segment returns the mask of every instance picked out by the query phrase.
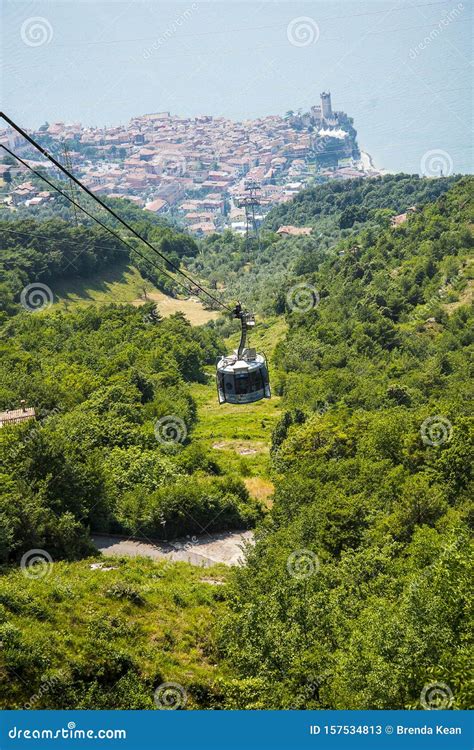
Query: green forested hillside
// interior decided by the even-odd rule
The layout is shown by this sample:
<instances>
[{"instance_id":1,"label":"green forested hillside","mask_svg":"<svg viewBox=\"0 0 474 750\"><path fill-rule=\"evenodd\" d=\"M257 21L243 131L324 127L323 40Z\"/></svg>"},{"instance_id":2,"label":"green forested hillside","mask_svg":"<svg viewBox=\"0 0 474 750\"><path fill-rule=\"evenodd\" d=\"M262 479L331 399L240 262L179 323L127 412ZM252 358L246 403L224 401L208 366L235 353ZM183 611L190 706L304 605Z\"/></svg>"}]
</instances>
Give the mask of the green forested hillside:
<instances>
[{"instance_id":1,"label":"green forested hillside","mask_svg":"<svg viewBox=\"0 0 474 750\"><path fill-rule=\"evenodd\" d=\"M0 410L17 406L21 398L37 408L38 421L0 429L0 550L3 590L0 606L0 664L12 680L14 695L6 706L25 704L42 679L61 673L40 707L151 707L153 689L163 680L178 682L188 694L186 708L419 708L423 687L437 682L448 687L452 709L473 705L470 677L472 658L472 547L472 370L472 177L447 183L414 179L414 187L443 192L395 229L380 215L346 229L334 226L339 213L324 218L328 232L322 250L317 237L286 241L264 233L261 248L245 249L238 238L209 238L191 265L229 297L242 291L273 313L255 332L256 346L275 350L270 369L275 400L247 407L210 407L214 387L209 377L216 354L230 347L220 339L234 328L224 320L194 329L179 315L161 321L150 305L137 309L119 305L30 313L9 300L2 325ZM256 546L247 550L247 564L232 572L210 571L211 583L196 572L167 562L166 578L157 562L104 560L106 571L90 568L95 558L72 562L90 554L90 528L151 536L197 534L202 529L247 528L257 524ZM53 575L40 581L27 581L16 567L24 551L47 549L55 561ZM263 479L276 490L265 511L249 496L246 480ZM171 443L161 440L168 424L157 421L173 416ZM241 443L255 452L248 462L234 448ZM346 196L350 204L364 187L357 184ZM403 195L410 195L405 177Z\"/></svg>"},{"instance_id":2,"label":"green forested hillside","mask_svg":"<svg viewBox=\"0 0 474 750\"><path fill-rule=\"evenodd\" d=\"M472 574L469 535L472 518L472 389L469 354L472 349L473 316L468 304L472 255L472 178L462 180L435 203L400 228L379 233L367 229L352 243L341 244L339 252L304 282L319 289L320 301L310 312L289 314L290 329L276 356L282 373L279 387L288 408L273 435L274 470L280 474L273 509L258 532L256 548L248 555L247 566L235 574L226 626L222 634L222 651L242 679L242 703L249 707L284 708L417 708L424 684L445 682L454 694L453 707L466 708L474 702L468 677L472 655L469 579Z\"/></svg>"},{"instance_id":3,"label":"green forested hillside","mask_svg":"<svg viewBox=\"0 0 474 750\"><path fill-rule=\"evenodd\" d=\"M389 225L390 217L405 211L410 205L420 207L446 192L460 178L452 177L433 180L412 175L400 174L368 179L358 179L341 182L333 181L303 190L291 201L272 209L265 219L258 242L253 237L248 245L245 239L230 232L212 235L201 242L201 252L189 262L189 267L229 299L237 297L254 310L267 314L284 311L284 299L292 279L315 271L341 240L355 237L364 226L373 228L374 232L383 232ZM289 237L276 235L275 231L282 225L310 226L313 230L311 236Z\"/></svg>"},{"instance_id":4,"label":"green forested hillside","mask_svg":"<svg viewBox=\"0 0 474 750\"><path fill-rule=\"evenodd\" d=\"M434 180L407 174L390 174L371 179L361 178L345 181L332 181L305 189L298 193L292 201L273 208L267 216L265 224L269 229L276 230L281 224L287 224L316 226L320 219L327 216L333 216L340 228L349 228L356 222L363 223L371 219L376 220L385 215L404 212L412 205L421 206L434 200L447 191L459 177L446 177Z\"/></svg>"},{"instance_id":5,"label":"green forested hillside","mask_svg":"<svg viewBox=\"0 0 474 750\"><path fill-rule=\"evenodd\" d=\"M170 269L155 253L134 237L114 226L115 237L96 224L76 224L57 218L48 218L41 221L19 217L0 221L0 283L2 287L2 303L0 307L0 316L8 306L19 299L21 291L27 284L39 282L51 285L53 294L55 283L69 280L86 279L128 261L132 262L146 278L169 294L180 290L180 286L159 270L162 266L165 271ZM132 223L134 228L177 267L184 257L191 257L197 253L197 245L191 237L142 218L138 221L134 212ZM129 247L120 242L120 236L124 237Z\"/></svg>"},{"instance_id":6,"label":"green forested hillside","mask_svg":"<svg viewBox=\"0 0 474 750\"><path fill-rule=\"evenodd\" d=\"M0 409L18 408L21 398L36 409L38 420L0 429L0 451L3 479L0 500L0 559L19 560L24 551L37 547L48 549L53 558L74 559L88 549L87 532L89 528L163 537L164 523L168 539L187 533L252 525L260 512L258 506L250 500L243 483L229 475L220 479L218 467L200 449L188 445L197 415L187 383L206 380L204 365L215 359L219 341L210 330L192 328L179 313L164 321L151 314L151 304L139 309L123 306L82 309L72 312L22 313L10 319L0 344L1 369Z\"/></svg>"}]
</instances>

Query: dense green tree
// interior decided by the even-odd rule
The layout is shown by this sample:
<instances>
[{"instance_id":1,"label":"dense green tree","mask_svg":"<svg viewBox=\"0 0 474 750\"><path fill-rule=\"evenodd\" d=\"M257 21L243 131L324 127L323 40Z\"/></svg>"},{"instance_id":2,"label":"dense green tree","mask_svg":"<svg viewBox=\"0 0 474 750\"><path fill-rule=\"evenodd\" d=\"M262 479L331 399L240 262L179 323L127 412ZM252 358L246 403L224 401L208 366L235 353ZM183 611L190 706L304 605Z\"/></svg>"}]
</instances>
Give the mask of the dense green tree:
<instances>
[{"instance_id":1,"label":"dense green tree","mask_svg":"<svg viewBox=\"0 0 474 750\"><path fill-rule=\"evenodd\" d=\"M473 318L469 303L469 271L472 255L472 178L465 178L405 224L375 233L367 227L354 239L344 241L320 263L317 271L303 277L305 283L321 290L319 304L311 311L289 310L287 339L278 346L274 358L281 371L280 388L286 409L273 434L272 458L277 482L272 510L258 530L255 548L247 551L247 565L235 572L229 601L230 611L222 626L221 647L228 664L238 674L226 698L233 708L420 709L423 688L435 682L445 683L455 709L472 705L468 666L472 653L468 584L472 571L472 503L473 423L469 410ZM333 187L327 198L354 197L349 189ZM389 188L408 188L408 181L392 179ZM309 205L317 192L301 197ZM360 185L359 194L372 187Z\"/></svg>"}]
</instances>

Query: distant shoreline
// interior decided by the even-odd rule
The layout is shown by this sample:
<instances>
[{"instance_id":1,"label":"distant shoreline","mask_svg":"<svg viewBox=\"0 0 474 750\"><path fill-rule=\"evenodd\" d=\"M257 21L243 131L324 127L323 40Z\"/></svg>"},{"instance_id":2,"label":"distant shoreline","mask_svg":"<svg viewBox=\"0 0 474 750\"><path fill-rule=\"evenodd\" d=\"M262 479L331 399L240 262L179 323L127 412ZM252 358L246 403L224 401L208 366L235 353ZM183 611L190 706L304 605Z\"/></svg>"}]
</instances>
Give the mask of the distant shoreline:
<instances>
[{"instance_id":1,"label":"distant shoreline","mask_svg":"<svg viewBox=\"0 0 474 750\"><path fill-rule=\"evenodd\" d=\"M368 152L361 149L361 156L360 161L362 165L363 171L368 172L373 172L378 175L382 175L389 174L389 170L381 169L377 168L374 163L373 158Z\"/></svg>"},{"instance_id":2,"label":"distant shoreline","mask_svg":"<svg viewBox=\"0 0 474 750\"><path fill-rule=\"evenodd\" d=\"M364 167L365 168L368 166L370 169L375 170L375 168L372 157L368 152L361 150L361 160Z\"/></svg>"}]
</instances>

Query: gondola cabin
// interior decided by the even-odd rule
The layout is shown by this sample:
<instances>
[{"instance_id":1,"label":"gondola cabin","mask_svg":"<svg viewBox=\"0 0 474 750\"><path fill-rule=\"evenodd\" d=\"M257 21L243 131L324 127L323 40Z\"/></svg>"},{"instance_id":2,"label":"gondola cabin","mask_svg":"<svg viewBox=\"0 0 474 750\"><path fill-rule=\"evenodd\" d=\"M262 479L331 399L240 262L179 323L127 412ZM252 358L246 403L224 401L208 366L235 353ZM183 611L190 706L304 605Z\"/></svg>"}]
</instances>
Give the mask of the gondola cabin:
<instances>
[{"instance_id":1,"label":"gondola cabin","mask_svg":"<svg viewBox=\"0 0 474 750\"><path fill-rule=\"evenodd\" d=\"M242 332L239 348L233 354L219 358L217 365L217 386L219 403L248 404L262 399L271 397L268 368L265 356L256 352L256 350L245 346L248 327L252 327L255 323L253 318L250 314L243 312L239 303L234 312L234 316L241 320Z\"/></svg>"},{"instance_id":2,"label":"gondola cabin","mask_svg":"<svg viewBox=\"0 0 474 750\"><path fill-rule=\"evenodd\" d=\"M271 396L267 363L264 355L258 354L252 349L246 349L239 359L237 353L221 358L217 365L217 385L220 404L225 403L244 404L254 402Z\"/></svg>"}]
</instances>

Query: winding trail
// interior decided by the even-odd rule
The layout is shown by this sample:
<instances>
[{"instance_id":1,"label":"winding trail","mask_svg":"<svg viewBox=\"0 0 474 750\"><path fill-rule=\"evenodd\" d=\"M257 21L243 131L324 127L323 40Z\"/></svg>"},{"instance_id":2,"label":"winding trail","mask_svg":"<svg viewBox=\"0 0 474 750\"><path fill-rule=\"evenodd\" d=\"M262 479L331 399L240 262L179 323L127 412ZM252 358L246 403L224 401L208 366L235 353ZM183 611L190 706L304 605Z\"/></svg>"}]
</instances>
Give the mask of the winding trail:
<instances>
[{"instance_id":1,"label":"winding trail","mask_svg":"<svg viewBox=\"0 0 474 750\"><path fill-rule=\"evenodd\" d=\"M92 539L96 547L104 556L124 556L131 557L142 556L157 559L173 561L184 561L197 566L207 567L220 563L230 566L238 565L243 559L243 552L242 548L244 544L253 542L253 531L242 531L238 532L226 532L207 534L179 539L169 542L152 542L111 535L92 534Z\"/></svg>"}]
</instances>

